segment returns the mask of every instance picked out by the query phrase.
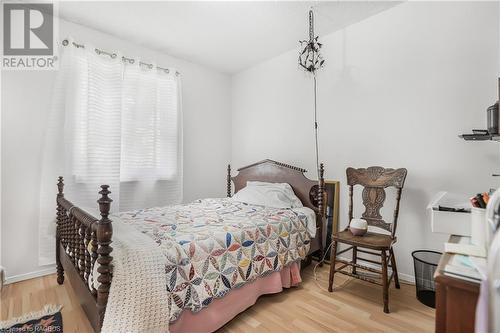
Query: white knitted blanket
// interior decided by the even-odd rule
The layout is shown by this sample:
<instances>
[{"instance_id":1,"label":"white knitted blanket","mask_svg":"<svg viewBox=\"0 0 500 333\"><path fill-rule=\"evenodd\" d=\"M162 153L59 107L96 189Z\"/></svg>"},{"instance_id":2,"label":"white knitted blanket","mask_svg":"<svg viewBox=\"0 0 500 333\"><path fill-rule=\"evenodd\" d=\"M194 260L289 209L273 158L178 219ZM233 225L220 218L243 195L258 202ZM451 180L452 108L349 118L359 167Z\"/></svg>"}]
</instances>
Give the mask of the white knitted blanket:
<instances>
[{"instance_id":1,"label":"white knitted blanket","mask_svg":"<svg viewBox=\"0 0 500 333\"><path fill-rule=\"evenodd\" d=\"M138 232L133 228L122 223L113 223L113 253L113 277L109 295L102 329L102 333L168 332L170 308L168 304L169 295L166 289L165 256L160 247L152 241L150 237ZM118 217L112 216L113 221L118 222Z\"/></svg>"}]
</instances>

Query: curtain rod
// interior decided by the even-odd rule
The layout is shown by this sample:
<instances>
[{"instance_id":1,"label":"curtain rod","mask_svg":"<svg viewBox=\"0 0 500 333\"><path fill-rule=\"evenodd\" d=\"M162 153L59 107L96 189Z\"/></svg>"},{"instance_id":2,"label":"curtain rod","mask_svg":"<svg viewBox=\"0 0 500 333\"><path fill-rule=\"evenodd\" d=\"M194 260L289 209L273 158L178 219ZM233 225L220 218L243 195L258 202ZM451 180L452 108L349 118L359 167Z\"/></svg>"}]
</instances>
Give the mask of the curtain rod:
<instances>
[{"instance_id":1,"label":"curtain rod","mask_svg":"<svg viewBox=\"0 0 500 333\"><path fill-rule=\"evenodd\" d=\"M109 52L96 48L95 47L95 52L99 55L104 54L112 58L113 59L117 57L117 55L118 54ZM134 65L135 59L122 56L122 61L127 62ZM151 69L153 68L153 64L149 63L141 62L138 63L141 65L147 66L150 70ZM168 74L171 71L167 68L163 68L163 67L156 66L157 69L162 70ZM77 48L85 48L85 45L72 42L73 45ZM70 44L69 43L68 39L64 39L62 42L63 47L64 46L68 46ZM174 75L179 76L180 72L176 71Z\"/></svg>"}]
</instances>

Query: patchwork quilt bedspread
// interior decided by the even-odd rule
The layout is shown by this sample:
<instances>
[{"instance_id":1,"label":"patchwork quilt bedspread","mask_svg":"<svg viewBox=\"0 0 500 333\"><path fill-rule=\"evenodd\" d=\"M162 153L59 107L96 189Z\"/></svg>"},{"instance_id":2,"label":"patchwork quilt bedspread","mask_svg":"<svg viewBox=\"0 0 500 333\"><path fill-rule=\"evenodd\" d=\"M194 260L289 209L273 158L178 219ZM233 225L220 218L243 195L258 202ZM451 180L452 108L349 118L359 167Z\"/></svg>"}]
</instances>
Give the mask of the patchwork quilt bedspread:
<instances>
[{"instance_id":1,"label":"patchwork quilt bedspread","mask_svg":"<svg viewBox=\"0 0 500 333\"><path fill-rule=\"evenodd\" d=\"M165 265L167 289L170 295L170 322L176 320L184 308L196 312L209 305L214 299L222 297L230 291L258 278L279 270L295 261L306 258L310 245L310 236L307 229L308 217L301 210L281 209L259 206L254 206L234 201L230 198L198 200L190 204L137 210L118 214L125 224L132 226L153 239L164 251L166 259Z\"/></svg>"}]
</instances>

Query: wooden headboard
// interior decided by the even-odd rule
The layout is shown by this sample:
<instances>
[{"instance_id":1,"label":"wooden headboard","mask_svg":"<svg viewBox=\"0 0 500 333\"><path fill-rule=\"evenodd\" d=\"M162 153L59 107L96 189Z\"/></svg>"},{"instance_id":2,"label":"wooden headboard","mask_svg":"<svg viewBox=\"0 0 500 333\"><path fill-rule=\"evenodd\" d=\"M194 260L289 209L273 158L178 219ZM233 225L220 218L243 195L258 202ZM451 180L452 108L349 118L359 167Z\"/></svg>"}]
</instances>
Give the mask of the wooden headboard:
<instances>
[{"instance_id":1,"label":"wooden headboard","mask_svg":"<svg viewBox=\"0 0 500 333\"><path fill-rule=\"evenodd\" d=\"M308 179L304 174L306 170L298 167L267 159L238 169L238 174L232 178L230 165L228 165L228 174L227 183L228 196L231 196L231 180L234 184L234 194L245 187L248 181L259 181L277 183L286 183L290 184L296 195L301 201L303 205L312 209L322 216L324 202L323 197L318 195L318 193L324 193L323 166L321 163L320 172L320 180L314 180Z\"/></svg>"},{"instance_id":2,"label":"wooden headboard","mask_svg":"<svg viewBox=\"0 0 500 333\"><path fill-rule=\"evenodd\" d=\"M231 180L234 184L234 191L235 193L245 187L248 181L257 181L277 183L286 183L290 184L295 194L301 201L304 206L313 209L316 213L316 236L312 239L309 254L319 250L319 258L323 257L325 239L326 233L324 232L325 226L325 221L324 217L325 213L324 207L325 197L324 180L323 176L324 172L323 164L320 164L319 176L319 180L312 180L307 178L304 174L306 170L301 168L272 160L267 159L262 161L240 168L237 175L233 177L231 175L231 168L228 164L227 185L227 196L231 198Z\"/></svg>"}]
</instances>

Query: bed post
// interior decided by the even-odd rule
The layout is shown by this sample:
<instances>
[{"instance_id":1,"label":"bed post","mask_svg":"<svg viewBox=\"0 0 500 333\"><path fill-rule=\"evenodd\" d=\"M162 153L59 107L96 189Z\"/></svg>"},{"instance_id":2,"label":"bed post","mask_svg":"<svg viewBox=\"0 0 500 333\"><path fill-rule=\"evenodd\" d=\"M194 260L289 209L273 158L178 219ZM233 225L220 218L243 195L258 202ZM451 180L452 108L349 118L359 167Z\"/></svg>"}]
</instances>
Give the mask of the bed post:
<instances>
[{"instance_id":1,"label":"bed post","mask_svg":"<svg viewBox=\"0 0 500 333\"><path fill-rule=\"evenodd\" d=\"M324 220L323 222L324 216L324 194L325 190L324 185L324 166L322 162L320 165L319 171L319 175L318 198L317 196L318 202L318 208L319 212L320 222L321 225L319 229L320 233L319 238L320 238L319 261L321 267L324 254L323 238L324 230Z\"/></svg>"},{"instance_id":2,"label":"bed post","mask_svg":"<svg viewBox=\"0 0 500 333\"><path fill-rule=\"evenodd\" d=\"M58 201L59 199L64 197L63 191L64 185L62 176L59 176L57 185L58 189L58 192L56 200L57 204L56 231L56 259L57 281L59 285L63 284L64 280L64 270L60 260L60 255L61 233L61 229L63 221L64 215L64 210Z\"/></svg>"},{"instance_id":3,"label":"bed post","mask_svg":"<svg viewBox=\"0 0 500 333\"><path fill-rule=\"evenodd\" d=\"M107 196L111 193L108 189L109 185L102 185L100 193L101 197L98 201L101 218L97 223L97 241L99 246L97 251L98 255L98 260L99 266L98 271L99 275L97 280L100 284L97 291L97 308L99 316L99 325L102 326L108 298L112 277L112 271L111 264L112 258L110 255L112 248L110 245L112 241L112 226L111 221L108 217L112 200Z\"/></svg>"},{"instance_id":4,"label":"bed post","mask_svg":"<svg viewBox=\"0 0 500 333\"><path fill-rule=\"evenodd\" d=\"M319 173L319 178L318 191L317 196L318 194L318 207L320 215L323 216L324 210L324 189L324 167L323 163L320 164Z\"/></svg>"},{"instance_id":5,"label":"bed post","mask_svg":"<svg viewBox=\"0 0 500 333\"><path fill-rule=\"evenodd\" d=\"M227 197L231 197L231 166L232 165L228 164L227 169Z\"/></svg>"}]
</instances>

